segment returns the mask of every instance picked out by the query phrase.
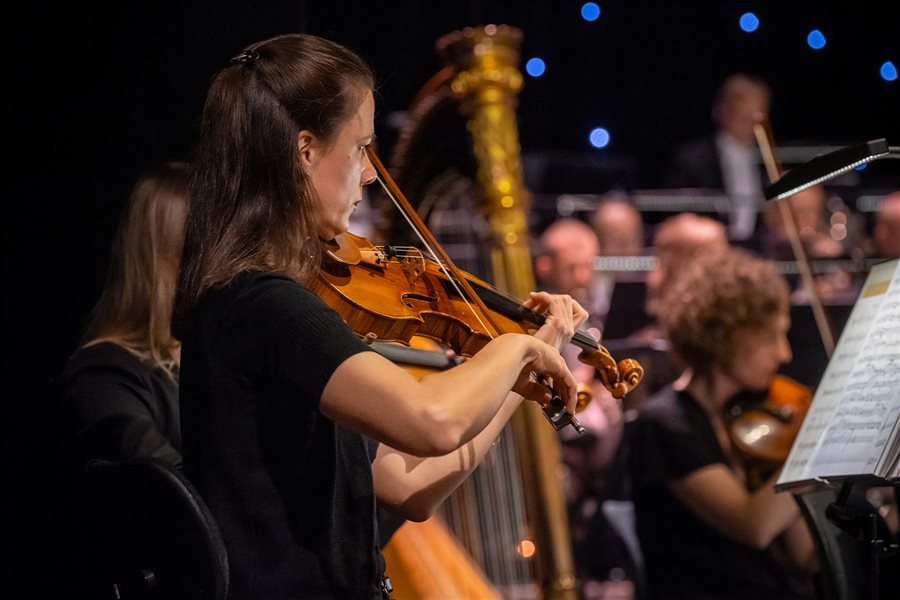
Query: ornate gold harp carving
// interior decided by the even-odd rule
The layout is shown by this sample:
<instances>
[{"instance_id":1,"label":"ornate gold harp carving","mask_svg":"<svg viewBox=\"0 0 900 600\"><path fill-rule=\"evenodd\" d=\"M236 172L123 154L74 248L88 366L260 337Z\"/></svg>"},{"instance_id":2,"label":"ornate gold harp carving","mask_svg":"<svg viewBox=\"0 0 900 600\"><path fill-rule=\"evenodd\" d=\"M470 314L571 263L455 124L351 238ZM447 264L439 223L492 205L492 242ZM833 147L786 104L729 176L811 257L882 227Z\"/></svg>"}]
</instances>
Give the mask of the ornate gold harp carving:
<instances>
[{"instance_id":1,"label":"ornate gold harp carving","mask_svg":"<svg viewBox=\"0 0 900 600\"><path fill-rule=\"evenodd\" d=\"M446 65L422 90L413 103L392 152L391 167L397 181L457 265L519 298L534 288L527 219L530 196L523 183L515 108L524 81L517 67L522 34L519 29L501 24L456 31L440 38L435 46ZM516 415L484 463L445 504L440 516L504 598L576 599L572 553L560 469L560 453L557 435L536 406L528 402ZM392 241L405 237L389 218L382 221L383 235ZM395 546L405 542L396 534L386 549L390 576ZM464 240L449 239L455 223Z\"/></svg>"}]
</instances>

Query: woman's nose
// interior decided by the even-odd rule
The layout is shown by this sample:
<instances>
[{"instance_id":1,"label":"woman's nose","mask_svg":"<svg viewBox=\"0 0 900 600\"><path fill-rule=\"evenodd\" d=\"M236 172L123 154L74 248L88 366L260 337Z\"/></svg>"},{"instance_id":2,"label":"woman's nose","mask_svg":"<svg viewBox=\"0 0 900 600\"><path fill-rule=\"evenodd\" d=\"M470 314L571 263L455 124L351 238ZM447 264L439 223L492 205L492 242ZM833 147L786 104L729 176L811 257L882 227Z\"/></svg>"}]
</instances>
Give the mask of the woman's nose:
<instances>
[{"instance_id":1,"label":"woman's nose","mask_svg":"<svg viewBox=\"0 0 900 600\"><path fill-rule=\"evenodd\" d=\"M781 349L780 353L780 357L782 364L790 363L792 359L792 351L789 340L785 335L780 344Z\"/></svg>"},{"instance_id":2,"label":"woman's nose","mask_svg":"<svg viewBox=\"0 0 900 600\"><path fill-rule=\"evenodd\" d=\"M365 157L365 163L361 175L361 185L366 186L374 182L377 178L377 172L374 166L368 156Z\"/></svg>"}]
</instances>

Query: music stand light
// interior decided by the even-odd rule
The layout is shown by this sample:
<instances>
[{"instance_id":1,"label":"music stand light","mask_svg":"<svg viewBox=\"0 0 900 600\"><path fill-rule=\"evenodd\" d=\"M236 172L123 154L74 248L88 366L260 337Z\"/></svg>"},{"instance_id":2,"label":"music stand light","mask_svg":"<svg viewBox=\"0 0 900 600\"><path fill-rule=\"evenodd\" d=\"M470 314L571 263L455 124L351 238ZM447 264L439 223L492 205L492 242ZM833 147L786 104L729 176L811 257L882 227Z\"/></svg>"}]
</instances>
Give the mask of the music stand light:
<instances>
[{"instance_id":1,"label":"music stand light","mask_svg":"<svg viewBox=\"0 0 900 600\"><path fill-rule=\"evenodd\" d=\"M845 147L816 157L784 174L781 178L767 187L764 194L766 200L780 200L813 186L829 180L869 162L892 155L900 158L897 147L888 146L886 139L882 138L864 143Z\"/></svg>"}]
</instances>

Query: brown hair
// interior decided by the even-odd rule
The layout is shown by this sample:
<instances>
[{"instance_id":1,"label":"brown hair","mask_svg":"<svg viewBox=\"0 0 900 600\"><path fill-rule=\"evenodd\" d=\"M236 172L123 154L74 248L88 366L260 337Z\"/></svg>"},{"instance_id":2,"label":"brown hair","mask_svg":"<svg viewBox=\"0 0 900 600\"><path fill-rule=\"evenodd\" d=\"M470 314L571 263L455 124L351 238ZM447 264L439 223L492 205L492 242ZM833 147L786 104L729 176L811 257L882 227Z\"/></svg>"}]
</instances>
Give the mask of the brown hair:
<instances>
[{"instance_id":1,"label":"brown hair","mask_svg":"<svg viewBox=\"0 0 900 600\"><path fill-rule=\"evenodd\" d=\"M789 309L789 288L786 281L777 271L773 262L758 258L743 250L734 248L697 257L679 272L679 277L666 288L660 319L674 352L697 374L706 373L714 365L727 366L733 354L735 342L739 334L767 326L778 314L786 314Z\"/></svg>"},{"instance_id":2,"label":"brown hair","mask_svg":"<svg viewBox=\"0 0 900 600\"><path fill-rule=\"evenodd\" d=\"M184 238L190 165L183 162L167 162L143 174L133 187L113 241L107 279L99 300L92 310L82 341L88 345L104 341L114 342L165 369L171 375L178 343L172 335L170 326L178 269Z\"/></svg>"},{"instance_id":3,"label":"brown hair","mask_svg":"<svg viewBox=\"0 0 900 600\"><path fill-rule=\"evenodd\" d=\"M176 302L175 325L177 332L207 289L228 283L240 273L254 270L283 273L299 281L307 281L318 269L322 252L313 221L315 195L302 171L297 146L299 131L308 130L326 142L333 141L340 129L358 107L365 93L374 89L374 77L370 68L354 52L333 42L307 34L280 35L249 46L214 77L205 102L194 160L196 169L191 188L187 233Z\"/></svg>"}]
</instances>

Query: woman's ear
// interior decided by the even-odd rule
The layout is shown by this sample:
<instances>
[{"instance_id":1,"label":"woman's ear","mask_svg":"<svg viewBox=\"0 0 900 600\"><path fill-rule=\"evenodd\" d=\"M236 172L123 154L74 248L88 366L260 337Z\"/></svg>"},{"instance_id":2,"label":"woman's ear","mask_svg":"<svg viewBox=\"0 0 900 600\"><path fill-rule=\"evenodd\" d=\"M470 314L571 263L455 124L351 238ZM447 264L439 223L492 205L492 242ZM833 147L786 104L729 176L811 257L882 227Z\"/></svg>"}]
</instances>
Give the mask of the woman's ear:
<instances>
[{"instance_id":1,"label":"woman's ear","mask_svg":"<svg viewBox=\"0 0 900 600\"><path fill-rule=\"evenodd\" d=\"M316 146L316 138L314 134L308 130L303 130L299 132L297 141L298 149L298 154L301 168L307 173L315 160Z\"/></svg>"}]
</instances>

